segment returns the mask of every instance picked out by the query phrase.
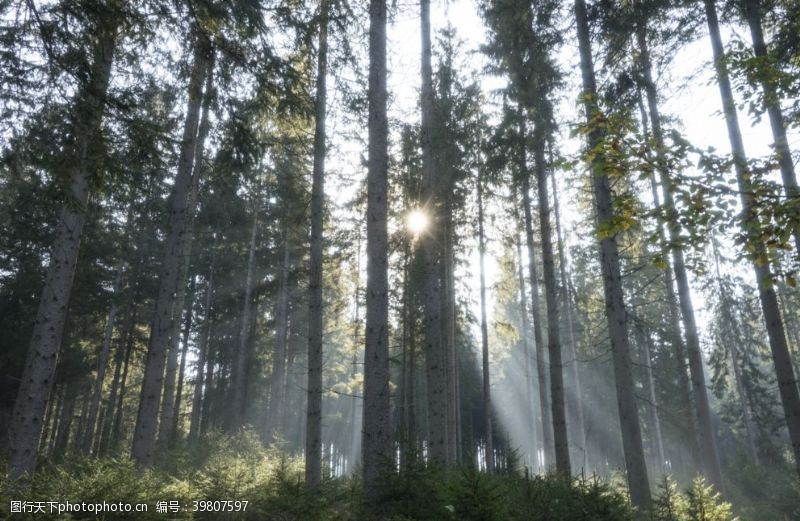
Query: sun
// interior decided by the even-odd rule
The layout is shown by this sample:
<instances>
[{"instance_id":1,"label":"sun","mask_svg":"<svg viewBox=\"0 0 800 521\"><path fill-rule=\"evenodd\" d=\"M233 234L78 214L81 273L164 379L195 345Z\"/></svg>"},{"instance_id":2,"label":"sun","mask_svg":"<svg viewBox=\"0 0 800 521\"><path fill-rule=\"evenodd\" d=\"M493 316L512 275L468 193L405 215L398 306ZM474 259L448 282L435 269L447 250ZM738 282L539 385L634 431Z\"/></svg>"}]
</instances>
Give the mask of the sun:
<instances>
[{"instance_id":1,"label":"sun","mask_svg":"<svg viewBox=\"0 0 800 521\"><path fill-rule=\"evenodd\" d=\"M406 225L409 231L416 236L427 230L429 226L429 217L422 209L413 209L406 215Z\"/></svg>"}]
</instances>

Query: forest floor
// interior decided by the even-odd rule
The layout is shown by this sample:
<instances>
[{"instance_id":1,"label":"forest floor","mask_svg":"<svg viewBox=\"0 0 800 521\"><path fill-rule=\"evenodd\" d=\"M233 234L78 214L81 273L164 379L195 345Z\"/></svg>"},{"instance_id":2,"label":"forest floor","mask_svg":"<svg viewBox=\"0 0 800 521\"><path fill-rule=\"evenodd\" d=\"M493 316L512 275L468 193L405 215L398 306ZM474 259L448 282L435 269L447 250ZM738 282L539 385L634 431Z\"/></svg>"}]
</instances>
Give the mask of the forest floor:
<instances>
[{"instance_id":1,"label":"forest floor","mask_svg":"<svg viewBox=\"0 0 800 521\"><path fill-rule=\"evenodd\" d=\"M532 476L521 470L488 475L470 466L443 471L412 464L402 471L386 477L380 502L382 514L364 514L360 482L354 478L327 478L319 489L311 494L304 488L303 460L263 446L255 435L245 434L234 438L213 435L190 447L182 445L163 458L159 468L140 473L129 458L69 458L56 463L42 462L26 493L15 493L4 485L0 505L0 520L46 519L165 520L181 519L210 520L338 521L374 520L389 521L479 521L551 520L620 521L640 519L651 521L748 521L800 519L789 503L779 506L786 513L755 513L747 507L735 510L699 478L684 490L670 478L663 481L655 494L652 512L645 516L634 516L622 479L576 478L568 482L554 475ZM89 512L51 512L51 502L62 505L91 504L147 505L147 512L108 512L99 515Z\"/></svg>"}]
</instances>

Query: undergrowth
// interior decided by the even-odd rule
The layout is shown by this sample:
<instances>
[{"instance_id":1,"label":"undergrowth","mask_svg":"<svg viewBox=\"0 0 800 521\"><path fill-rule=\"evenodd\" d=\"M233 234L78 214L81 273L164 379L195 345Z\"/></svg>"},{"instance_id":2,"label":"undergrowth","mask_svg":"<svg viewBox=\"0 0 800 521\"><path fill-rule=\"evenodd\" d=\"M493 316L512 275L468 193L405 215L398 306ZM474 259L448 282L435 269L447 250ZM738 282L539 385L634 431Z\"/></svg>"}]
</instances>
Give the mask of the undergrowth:
<instances>
[{"instance_id":1,"label":"undergrowth","mask_svg":"<svg viewBox=\"0 0 800 521\"><path fill-rule=\"evenodd\" d=\"M140 472L128 457L67 459L56 465L42 463L25 494L13 493L8 489L7 473L0 503L0 519L49 519L164 520L371 521L573 521L624 521L636 519L624 490L617 485L592 477L579 477L568 481L557 475L532 476L516 471L488 475L469 465L447 470L427 466L410 457L401 470L383 477L379 500L368 515L362 508L361 485L356 478L325 479L319 489L310 494L303 485L303 463L300 458L264 448L255 434L245 432L233 438L214 433L192 445L175 449L163 458L159 468ZM651 521L735 521L731 508L699 478L684 492L673 480L666 479L655 493L653 511L643 519ZM101 503L105 502L146 503L148 512L81 513L43 514L10 513L11 500ZM194 501L227 501L248 501L245 512L193 512ZM179 512L158 513L155 506L158 501L176 501L183 507Z\"/></svg>"}]
</instances>

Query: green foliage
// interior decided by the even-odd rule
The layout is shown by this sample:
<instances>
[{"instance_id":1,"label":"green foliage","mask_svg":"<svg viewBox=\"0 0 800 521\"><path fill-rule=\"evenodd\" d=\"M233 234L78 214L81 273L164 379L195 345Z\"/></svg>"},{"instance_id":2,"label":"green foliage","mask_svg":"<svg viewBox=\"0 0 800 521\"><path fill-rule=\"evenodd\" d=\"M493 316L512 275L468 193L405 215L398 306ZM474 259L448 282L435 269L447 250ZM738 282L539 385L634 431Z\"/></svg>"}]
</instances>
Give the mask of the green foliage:
<instances>
[{"instance_id":1,"label":"green foliage","mask_svg":"<svg viewBox=\"0 0 800 521\"><path fill-rule=\"evenodd\" d=\"M71 459L59 465L41 468L31 481L29 490L23 495L4 490L0 510L0 519L48 519L41 514L11 514L4 510L10 508L11 500L32 501L54 501L64 504L116 502L132 504L148 504L148 512L115 512L112 518L121 520L128 519L146 520L153 519L164 519L164 514L156 513L155 505L157 501L176 500L188 505L194 500L201 499L198 489L189 481L179 480L160 471L139 472L129 458L99 458L95 459ZM82 512L48 517L52 519L94 519L94 515ZM177 519L191 519L187 514Z\"/></svg>"},{"instance_id":2,"label":"green foliage","mask_svg":"<svg viewBox=\"0 0 800 521\"><path fill-rule=\"evenodd\" d=\"M468 464L449 471L427 468L422 463L412 463L391 478L381 503L386 506L385 519L393 521L426 520L488 521L523 520L595 520L622 521L632 519L633 514L626 497L596 478L567 480L555 475L539 476L532 478L513 473L489 475Z\"/></svg>"},{"instance_id":3,"label":"green foliage","mask_svg":"<svg viewBox=\"0 0 800 521\"><path fill-rule=\"evenodd\" d=\"M677 483L667 475L659 485L659 492L654 499L651 515L651 521L680 521L684 519L684 514L688 508L687 502L685 497L681 495Z\"/></svg>"},{"instance_id":4,"label":"green foliage","mask_svg":"<svg viewBox=\"0 0 800 521\"><path fill-rule=\"evenodd\" d=\"M697 476L692 482L685 494L681 494L675 481L668 477L664 478L659 487L659 492L654 499L653 506L650 517L651 521L735 521L739 518L734 516L731 504L722 500L720 494L714 490L713 485L707 485L702 477Z\"/></svg>"},{"instance_id":5,"label":"green foliage","mask_svg":"<svg viewBox=\"0 0 800 521\"><path fill-rule=\"evenodd\" d=\"M695 521L732 521L735 519L732 513L731 505L721 500L720 494L714 490L713 485L706 485L702 477L697 477L693 480L691 488L687 491L688 515L688 520Z\"/></svg>"}]
</instances>

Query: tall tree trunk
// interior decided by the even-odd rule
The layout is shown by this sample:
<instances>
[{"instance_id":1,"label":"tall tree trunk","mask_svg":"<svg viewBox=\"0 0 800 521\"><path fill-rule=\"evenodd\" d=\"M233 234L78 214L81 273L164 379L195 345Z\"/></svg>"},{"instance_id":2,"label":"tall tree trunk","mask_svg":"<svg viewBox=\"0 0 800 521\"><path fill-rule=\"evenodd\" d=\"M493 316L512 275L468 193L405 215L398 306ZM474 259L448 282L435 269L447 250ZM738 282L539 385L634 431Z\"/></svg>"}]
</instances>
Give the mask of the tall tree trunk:
<instances>
[{"instance_id":1,"label":"tall tree trunk","mask_svg":"<svg viewBox=\"0 0 800 521\"><path fill-rule=\"evenodd\" d=\"M173 441L171 436L175 415L175 400L178 365L178 356L182 314L185 306L190 317L192 301L186 306L187 275L190 269L194 234L194 220L199 189L199 181L201 176L205 141L210 129L210 112L213 95L213 79L214 57L212 52L208 58L201 117L194 152L191 183L186 205L185 231L181 239L182 262L177 274L178 290L174 298L165 383L161 407L158 437L158 446L162 450L169 448Z\"/></svg>"},{"instance_id":2,"label":"tall tree trunk","mask_svg":"<svg viewBox=\"0 0 800 521\"><path fill-rule=\"evenodd\" d=\"M213 307L207 320L209 329L206 342L207 360L204 377L201 373L201 380L204 380L204 389L200 417L198 435L204 434L212 427L211 418L212 405L217 391L214 385L214 372L217 362L217 358L221 350L217 343L219 342L211 342L214 338L212 331L215 315Z\"/></svg>"},{"instance_id":3,"label":"tall tree trunk","mask_svg":"<svg viewBox=\"0 0 800 521\"><path fill-rule=\"evenodd\" d=\"M361 267L361 244L362 240L361 227L359 226L356 231L357 236L356 251L356 259L354 303L354 318L353 341L354 348L352 353L350 377L352 382L355 380L358 372L360 347L361 341L360 336L361 316L360 297L361 283L360 279ZM360 439L357 435L361 430L358 426L358 406L359 402L358 397L354 394L350 400L350 426L351 430L350 463L353 468L359 459L359 447Z\"/></svg>"},{"instance_id":4,"label":"tall tree trunk","mask_svg":"<svg viewBox=\"0 0 800 521\"><path fill-rule=\"evenodd\" d=\"M780 104L780 98L773 84L765 75L765 71L759 71L759 77L773 137L773 145L780 168L785 193L790 202L800 200L800 193L794 167L791 150L788 141L786 131L787 126L783 116ZM744 0L742 4L743 10L749 26L755 56L760 59L766 59L768 55L767 46L763 35L761 5L760 0ZM800 259L800 225L798 220L799 216L795 213L794 227L792 231L798 256Z\"/></svg>"},{"instance_id":5,"label":"tall tree trunk","mask_svg":"<svg viewBox=\"0 0 800 521\"><path fill-rule=\"evenodd\" d=\"M521 222L517 194L515 189L513 195L514 218L516 226L516 236L517 272L520 291L520 299L519 304L522 323L522 330L521 334L524 363L525 385L527 402L527 417L530 428L531 444L533 451L531 464L533 473L538 473L538 441L536 416L534 410L533 387L531 368L532 353L530 349L526 286L524 273L522 251L522 243L520 231Z\"/></svg>"},{"instance_id":6,"label":"tall tree trunk","mask_svg":"<svg viewBox=\"0 0 800 521\"><path fill-rule=\"evenodd\" d=\"M719 292L719 296L723 322L720 329L720 335L726 350L730 356L735 385L740 404L748 447L751 456L756 465L760 465L760 460L755 440L755 430L742 377L736 336L732 333L739 327L730 311L730 305L731 297L722 282L718 249L716 239L711 239L715 265L715 273Z\"/></svg>"},{"instance_id":7,"label":"tall tree trunk","mask_svg":"<svg viewBox=\"0 0 800 521\"><path fill-rule=\"evenodd\" d=\"M65 400L65 394L66 386L63 385L58 387L54 398L57 402L54 410L52 423L47 441L46 449L44 452L45 456L49 458L52 457L59 427L59 424L63 407Z\"/></svg>"},{"instance_id":8,"label":"tall tree trunk","mask_svg":"<svg viewBox=\"0 0 800 521\"><path fill-rule=\"evenodd\" d=\"M75 407L78 391L78 387L75 381L69 381L66 385L63 404L61 408L58 424L58 428L53 448L53 456L57 458L63 456L66 452L69 444L69 440L73 422Z\"/></svg>"},{"instance_id":9,"label":"tall tree trunk","mask_svg":"<svg viewBox=\"0 0 800 521\"><path fill-rule=\"evenodd\" d=\"M283 232L284 252L280 276L275 316L275 350L273 354L270 388L270 396L268 416L267 435L268 442L273 443L285 434L283 430L284 407L286 394L286 367L289 313L289 295L290 285L289 276L292 263L289 239L289 231L288 218Z\"/></svg>"},{"instance_id":10,"label":"tall tree trunk","mask_svg":"<svg viewBox=\"0 0 800 521\"><path fill-rule=\"evenodd\" d=\"M637 38L640 54L641 72L643 76L652 132L656 150L657 166L661 177L665 209L673 263L686 340L686 346L689 358L689 366L704 473L707 478L718 490L722 491L722 475L712 422L699 339L690 287L688 279L673 192L673 184L664 154L665 146L661 124L656 88L652 79L650 59L646 33L647 29L646 21L640 21L637 28Z\"/></svg>"},{"instance_id":11,"label":"tall tree trunk","mask_svg":"<svg viewBox=\"0 0 800 521\"><path fill-rule=\"evenodd\" d=\"M214 293L214 273L216 262L216 236L215 236L209 265L203 310L204 314L202 330L199 336L197 369L195 375L189 433L188 440L196 440L200 433L200 424L203 401L203 385L204 373L208 356L212 323L212 312Z\"/></svg>"},{"instance_id":12,"label":"tall tree trunk","mask_svg":"<svg viewBox=\"0 0 800 521\"><path fill-rule=\"evenodd\" d=\"M428 459L444 466L449 463L447 423L447 376L443 332L445 326L441 312L442 292L439 264L442 260L441 255L440 239L445 236L441 228L439 201L439 180L434 166L433 135L433 97L431 55L430 0L420 0L421 37L421 139L424 209L429 214L430 228L421 235L420 248L423 264L423 308L428 410Z\"/></svg>"},{"instance_id":13,"label":"tall tree trunk","mask_svg":"<svg viewBox=\"0 0 800 521\"><path fill-rule=\"evenodd\" d=\"M113 405L113 422L109 434L109 446L111 451L116 452L122 439L123 434L122 430L124 411L124 401L126 394L128 375L131 357L134 349L135 338L132 334L128 336L125 347L125 353L119 387L119 391L116 397L116 401ZM135 309L132 321L135 328L136 318Z\"/></svg>"},{"instance_id":14,"label":"tall tree trunk","mask_svg":"<svg viewBox=\"0 0 800 521\"><path fill-rule=\"evenodd\" d=\"M665 266L662 271L669 321L669 340L672 345L682 402L685 408L681 411L682 426L686 431L691 453L691 463L693 473L697 471L696 465L702 461L699 433L696 427L696 419L687 369L688 364L686 346L683 340L681 327L680 308L673 283L671 261L668 257L664 259ZM650 175L650 183L654 210L659 213L661 206L658 185L655 175ZM648 115L639 91L638 99L642 128L644 135L649 136ZM656 227L658 243L662 248L666 246L667 242L663 223L659 222Z\"/></svg>"},{"instance_id":15,"label":"tall tree trunk","mask_svg":"<svg viewBox=\"0 0 800 521\"><path fill-rule=\"evenodd\" d=\"M572 392L568 394L569 406L575 416L575 423L573 436L577 441L577 446L580 452L582 463L580 468L586 468L586 436L584 416L582 387L577 352L577 346L572 305L572 300L569 295L569 287L567 273L567 261L565 253L561 222L558 192L555 171L551 168L551 180L553 192L553 206L558 247L559 271L562 294L563 309L566 316L568 338L567 351L573 387Z\"/></svg>"},{"instance_id":16,"label":"tall tree trunk","mask_svg":"<svg viewBox=\"0 0 800 521\"><path fill-rule=\"evenodd\" d=\"M370 0L370 57L368 97L369 101L369 145L368 158L366 328L364 371L364 395L362 457L365 501L372 507L380 494L380 475L390 470L391 444L389 370L388 271L387 201L388 183L387 175L388 163L387 75L386 62L386 20L387 16L385 0Z\"/></svg>"},{"instance_id":17,"label":"tall tree trunk","mask_svg":"<svg viewBox=\"0 0 800 521\"><path fill-rule=\"evenodd\" d=\"M540 408L542 422L543 466L546 468L554 458L553 424L544 340L542 334L542 318L540 308L538 285L538 272L536 264L535 245L532 210L531 206L529 172L527 167L526 150L526 139L527 133L524 117L520 123L520 133L522 144L520 156L520 174L522 181L523 208L524 212L528 255L529 273L531 288L531 312L533 320L534 342L535 346Z\"/></svg>"},{"instance_id":18,"label":"tall tree trunk","mask_svg":"<svg viewBox=\"0 0 800 521\"><path fill-rule=\"evenodd\" d=\"M311 205L311 223L309 291L308 360L306 443L306 486L310 489L318 488L321 478L321 424L324 315L323 300L323 272L324 182L326 143L326 102L328 10L328 0L322 0L320 4L320 19L315 108L315 124Z\"/></svg>"},{"instance_id":19,"label":"tall tree trunk","mask_svg":"<svg viewBox=\"0 0 800 521\"><path fill-rule=\"evenodd\" d=\"M481 336L482 346L482 367L485 444L485 455L486 471L490 473L494 472L494 454L491 391L489 357L488 323L487 318L486 299L485 263L484 259L486 247L485 240L483 194L483 169L479 168L477 183L478 213L478 234L480 281Z\"/></svg>"},{"instance_id":20,"label":"tall tree trunk","mask_svg":"<svg viewBox=\"0 0 800 521\"><path fill-rule=\"evenodd\" d=\"M643 362L645 373L646 389L648 393L649 404L650 420L655 438L655 442L656 454L658 458L658 470L663 473L666 462L662 428L660 419L658 402L655 390L655 380L653 374L652 338L646 333L643 345Z\"/></svg>"},{"instance_id":21,"label":"tall tree trunk","mask_svg":"<svg viewBox=\"0 0 800 521\"><path fill-rule=\"evenodd\" d=\"M44 414L51 391L73 283L74 273L86 216L90 180L97 167L91 149L100 139L102 120L117 40L118 13L108 13L108 21L96 28L98 40L94 43L92 68L85 84L80 87L73 110L71 156L66 162L71 165L68 174L67 201L62 208L56 228L47 273L38 308L28 351L8 429L10 458L10 478L24 484L35 468Z\"/></svg>"},{"instance_id":22,"label":"tall tree trunk","mask_svg":"<svg viewBox=\"0 0 800 521\"><path fill-rule=\"evenodd\" d=\"M447 458L452 465L458 461L458 427L457 412L459 400L457 385L457 357L455 341L456 327L455 279L454 274L454 245L455 235L451 202L449 198L445 201L444 224L444 246L441 266L443 275L442 285L444 289L441 295L443 299L444 338L442 343L444 350L447 380L447 449ZM453 188L449 188L443 193L451 193Z\"/></svg>"},{"instance_id":23,"label":"tall tree trunk","mask_svg":"<svg viewBox=\"0 0 800 521\"><path fill-rule=\"evenodd\" d=\"M246 412L247 366L251 358L249 350L250 329L252 318L254 276L255 268L255 253L257 241L259 205L254 202L253 214L248 251L248 256L244 287L244 292L237 348L235 354L233 377L233 397L231 407L232 415L231 428L234 432L239 430L244 425ZM258 200L259 194L255 194L254 200Z\"/></svg>"},{"instance_id":24,"label":"tall tree trunk","mask_svg":"<svg viewBox=\"0 0 800 521\"><path fill-rule=\"evenodd\" d=\"M627 477L632 503L642 511L648 510L651 502L650 489L643 448L637 407L635 399L630 350L618 248L616 235L603 234L600 239L600 261L604 287L606 314L612 353L618 407ZM597 94L585 0L575 0L575 10L583 86L583 94L587 123L592 126L600 112L596 104ZM606 225L614 219L613 196L604 156L595 153L591 164L591 172L598 225ZM593 126L588 135L589 149L594 153L605 137L601 127Z\"/></svg>"},{"instance_id":25,"label":"tall tree trunk","mask_svg":"<svg viewBox=\"0 0 800 521\"><path fill-rule=\"evenodd\" d=\"M639 397L645 404L645 410L647 414L648 431L651 437L650 441L652 453L656 463L658 475L663 475L665 471L665 456L663 440L652 368L652 338L648 326L643 317L634 315L634 320L631 326L633 332L636 351L637 364L641 372L641 380L645 396ZM643 284L634 288L632 292L633 309L640 310L646 305L645 300L642 296L647 286Z\"/></svg>"},{"instance_id":26,"label":"tall tree trunk","mask_svg":"<svg viewBox=\"0 0 800 521\"><path fill-rule=\"evenodd\" d=\"M196 287L196 282L193 276L190 281L190 287L189 294L184 321L181 344L181 357L175 396L175 401L173 409L170 438L171 440L178 441L183 397L183 390L185 378L186 365L188 353L188 346L190 337L193 318L193 310Z\"/></svg>"},{"instance_id":27,"label":"tall tree trunk","mask_svg":"<svg viewBox=\"0 0 800 521\"><path fill-rule=\"evenodd\" d=\"M97 361L97 369L92 396L91 396L80 450L84 454L90 454L92 450L92 443L94 438L98 412L102 396L102 392L111 344L113 338L114 326L118 309L117 302L122 285L123 263L121 259L118 261L112 295L112 301L108 315L103 338Z\"/></svg>"},{"instance_id":28,"label":"tall tree trunk","mask_svg":"<svg viewBox=\"0 0 800 521\"><path fill-rule=\"evenodd\" d=\"M41 453L46 453L48 449L48 442L52 432L55 428L57 421L58 408L56 407L56 403L58 400L58 390L55 384L51 394L51 398L48 402L44 419L44 423L41 437L39 445L36 449Z\"/></svg>"},{"instance_id":29,"label":"tall tree trunk","mask_svg":"<svg viewBox=\"0 0 800 521\"><path fill-rule=\"evenodd\" d=\"M762 240L760 231L761 225L754 209L755 204L751 178L751 173L748 169L746 157L728 73L724 60L724 53L714 0L704 0L705 7L718 81L734 162L743 211L742 225L753 250L752 255L754 269L758 286L759 296L770 344L781 399L797 471L800 475L800 397L780 312L767 250Z\"/></svg>"},{"instance_id":30,"label":"tall tree trunk","mask_svg":"<svg viewBox=\"0 0 800 521\"><path fill-rule=\"evenodd\" d=\"M151 329L132 450L133 457L139 467L151 467L154 462L159 405L163 386L165 361L173 328L173 311L183 309L175 305L175 296L186 283L180 276L190 215L189 201L197 142L204 77L210 73L210 43L199 28L195 30L194 56L188 87L188 100L177 173L171 195L169 220L154 316Z\"/></svg>"},{"instance_id":31,"label":"tall tree trunk","mask_svg":"<svg viewBox=\"0 0 800 521\"><path fill-rule=\"evenodd\" d=\"M545 293L547 310L549 370L555 460L557 472L567 479L571 476L571 470L566 417L560 332L560 320L558 294L555 272L546 166L545 161L545 135L535 135L534 158L537 187ZM538 128L536 134L540 134Z\"/></svg>"}]
</instances>

